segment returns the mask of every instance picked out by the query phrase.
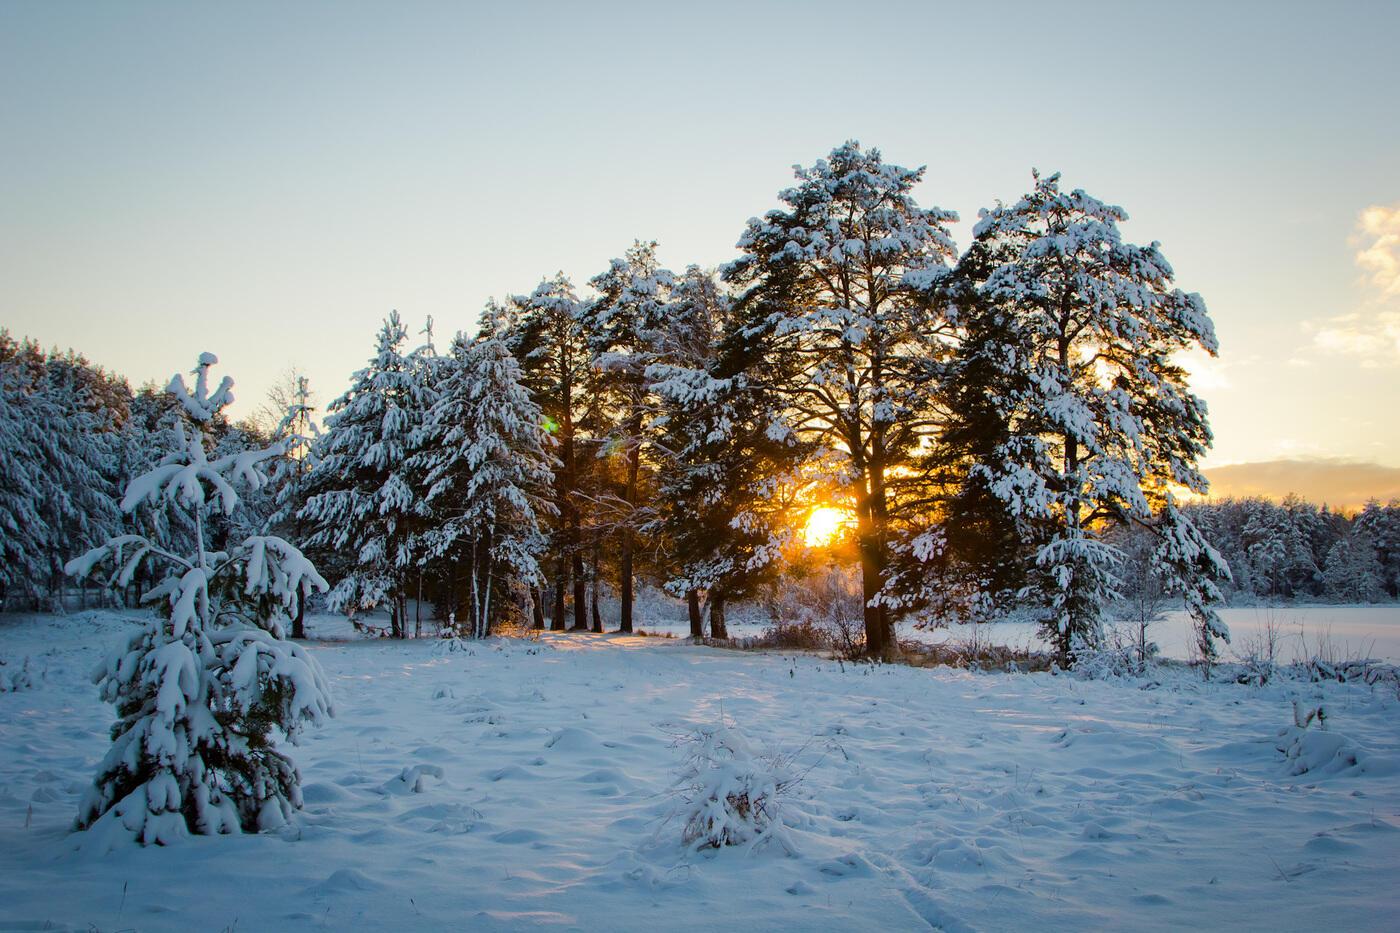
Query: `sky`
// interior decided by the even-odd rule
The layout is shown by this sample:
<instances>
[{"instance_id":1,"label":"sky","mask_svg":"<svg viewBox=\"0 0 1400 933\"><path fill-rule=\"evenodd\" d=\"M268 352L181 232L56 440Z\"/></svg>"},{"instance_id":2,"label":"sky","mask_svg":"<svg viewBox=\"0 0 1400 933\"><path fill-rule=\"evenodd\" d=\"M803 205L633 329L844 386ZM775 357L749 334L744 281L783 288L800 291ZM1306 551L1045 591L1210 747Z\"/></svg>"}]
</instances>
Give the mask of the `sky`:
<instances>
[{"instance_id":1,"label":"sky","mask_svg":"<svg viewBox=\"0 0 1400 933\"><path fill-rule=\"evenodd\" d=\"M371 353L378 322L394 308L416 329L431 315L443 346L457 329L473 329L486 298L528 291L558 269L582 284L637 238L659 240L661 260L675 268L727 262L746 219L774 207L795 163L809 164L852 137L899 164L928 166L918 200L961 212L958 241L965 246L978 209L1024 193L1034 166L1127 210L1126 239L1161 243L1182 288L1203 294L1221 341L1219 359L1193 359L1194 384L1209 403L1217 442L1205 465L1326 460L1400 467L1400 122L1394 118L1400 83L1400 3L764 3L96 3L0 1L0 325L49 345L73 347L138 384L190 368L199 351L214 350L240 387L234 414L250 413L290 366L305 372L323 405L340 393Z\"/></svg>"}]
</instances>

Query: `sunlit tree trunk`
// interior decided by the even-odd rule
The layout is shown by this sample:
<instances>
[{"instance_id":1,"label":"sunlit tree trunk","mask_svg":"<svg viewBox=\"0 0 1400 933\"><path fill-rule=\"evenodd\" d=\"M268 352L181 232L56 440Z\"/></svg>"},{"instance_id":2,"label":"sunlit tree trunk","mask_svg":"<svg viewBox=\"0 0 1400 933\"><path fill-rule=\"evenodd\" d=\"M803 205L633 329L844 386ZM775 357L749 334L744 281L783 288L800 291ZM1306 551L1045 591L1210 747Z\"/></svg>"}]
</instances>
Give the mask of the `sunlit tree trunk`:
<instances>
[{"instance_id":1,"label":"sunlit tree trunk","mask_svg":"<svg viewBox=\"0 0 1400 933\"><path fill-rule=\"evenodd\" d=\"M726 620L726 600L721 594L712 593L710 597L710 629L712 638L724 640L728 639Z\"/></svg>"}]
</instances>

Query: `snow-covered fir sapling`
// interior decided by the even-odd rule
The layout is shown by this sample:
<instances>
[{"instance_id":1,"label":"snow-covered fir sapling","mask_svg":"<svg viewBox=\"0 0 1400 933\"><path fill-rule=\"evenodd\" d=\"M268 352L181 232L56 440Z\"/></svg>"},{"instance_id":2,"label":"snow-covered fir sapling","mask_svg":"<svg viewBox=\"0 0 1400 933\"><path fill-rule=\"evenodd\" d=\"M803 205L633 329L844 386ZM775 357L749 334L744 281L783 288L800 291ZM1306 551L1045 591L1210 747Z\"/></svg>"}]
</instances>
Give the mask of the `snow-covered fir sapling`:
<instances>
[{"instance_id":1,"label":"snow-covered fir sapling","mask_svg":"<svg viewBox=\"0 0 1400 933\"><path fill-rule=\"evenodd\" d=\"M692 851L730 846L746 846L750 851L776 840L789 855L796 852L783 819L782 802L800 779L792 767L791 756L758 752L738 728L723 721L699 725L678 741L687 750L682 771L673 788L677 800L671 816L682 825L682 842Z\"/></svg>"},{"instance_id":2,"label":"snow-covered fir sapling","mask_svg":"<svg viewBox=\"0 0 1400 933\"><path fill-rule=\"evenodd\" d=\"M207 523L214 516L230 517L241 505L235 483L255 490L267 482L265 467L284 453L282 444L208 459L205 430L232 399L229 377L211 392L208 375L217 357L206 352L199 357L193 392L178 374L168 386L192 422L190 432L177 420L178 449L128 486L120 508L129 512L145 501L188 512L195 528L193 553L177 554L138 534L121 535L67 564L66 572L82 578L106 562L113 568L107 584L123 587L146 561L166 575L145 598L165 601L161 613L93 672L103 698L116 705L120 717L112 729L113 743L80 807L76 828L97 831L103 846L131 837L143 844L167 844L186 835L272 830L282 826L302 803L295 763L276 748L275 732L294 742L305 723L320 724L331 712L328 685L316 661L297 644L284 640L283 625L303 584L325 591L327 584L297 548L279 536L253 535L220 551L210 547Z\"/></svg>"}]
</instances>

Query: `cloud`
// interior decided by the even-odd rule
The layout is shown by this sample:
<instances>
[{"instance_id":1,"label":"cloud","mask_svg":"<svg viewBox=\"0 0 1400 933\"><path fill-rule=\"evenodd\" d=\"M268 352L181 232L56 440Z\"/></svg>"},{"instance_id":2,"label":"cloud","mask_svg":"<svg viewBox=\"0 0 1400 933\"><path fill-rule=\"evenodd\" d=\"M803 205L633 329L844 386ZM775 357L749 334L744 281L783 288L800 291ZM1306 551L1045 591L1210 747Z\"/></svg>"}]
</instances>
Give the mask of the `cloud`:
<instances>
[{"instance_id":1,"label":"cloud","mask_svg":"<svg viewBox=\"0 0 1400 933\"><path fill-rule=\"evenodd\" d=\"M1360 212L1351 242L1356 249L1355 264L1362 272L1366 298L1363 308L1351 313L1335 316L1316 324L1308 322L1303 326L1311 335L1314 347L1329 354L1356 357L1369 369L1384 364L1400 363L1400 202L1392 205L1373 205Z\"/></svg>"},{"instance_id":2,"label":"cloud","mask_svg":"<svg viewBox=\"0 0 1400 933\"><path fill-rule=\"evenodd\" d=\"M1358 244L1360 248L1355 259L1356 263L1368 276L1368 283L1381 297L1400 297L1400 203L1388 206L1373 205L1362 211L1358 221Z\"/></svg>"},{"instance_id":3,"label":"cloud","mask_svg":"<svg viewBox=\"0 0 1400 933\"><path fill-rule=\"evenodd\" d=\"M1326 502L1334 508L1356 509L1372 498L1383 502L1400 498L1400 469L1369 462L1330 458L1298 458L1236 464L1204 470L1211 485L1210 494L1212 498L1259 496L1277 500L1292 492L1314 502Z\"/></svg>"},{"instance_id":4,"label":"cloud","mask_svg":"<svg viewBox=\"0 0 1400 933\"><path fill-rule=\"evenodd\" d=\"M1200 349L1193 349L1178 354L1176 361L1187 371L1188 381L1193 391L1203 393L1230 389L1231 383L1227 371L1230 365Z\"/></svg>"},{"instance_id":5,"label":"cloud","mask_svg":"<svg viewBox=\"0 0 1400 933\"><path fill-rule=\"evenodd\" d=\"M1372 360L1389 355L1400 357L1400 311L1378 311L1368 315L1353 313L1330 318L1313 331L1313 342L1319 348L1329 353L1355 356Z\"/></svg>"}]
</instances>

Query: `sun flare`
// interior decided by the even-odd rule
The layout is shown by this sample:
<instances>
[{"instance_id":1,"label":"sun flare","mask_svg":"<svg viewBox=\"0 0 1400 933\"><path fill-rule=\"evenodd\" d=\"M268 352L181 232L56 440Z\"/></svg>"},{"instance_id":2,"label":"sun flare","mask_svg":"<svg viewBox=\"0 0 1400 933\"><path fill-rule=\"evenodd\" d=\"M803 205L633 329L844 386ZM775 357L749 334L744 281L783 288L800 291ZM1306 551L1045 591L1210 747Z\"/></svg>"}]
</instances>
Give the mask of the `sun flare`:
<instances>
[{"instance_id":1,"label":"sun flare","mask_svg":"<svg viewBox=\"0 0 1400 933\"><path fill-rule=\"evenodd\" d=\"M818 507L811 512L804 527L804 540L808 547L824 547L829 545L849 521L850 516L844 510L828 507Z\"/></svg>"}]
</instances>

